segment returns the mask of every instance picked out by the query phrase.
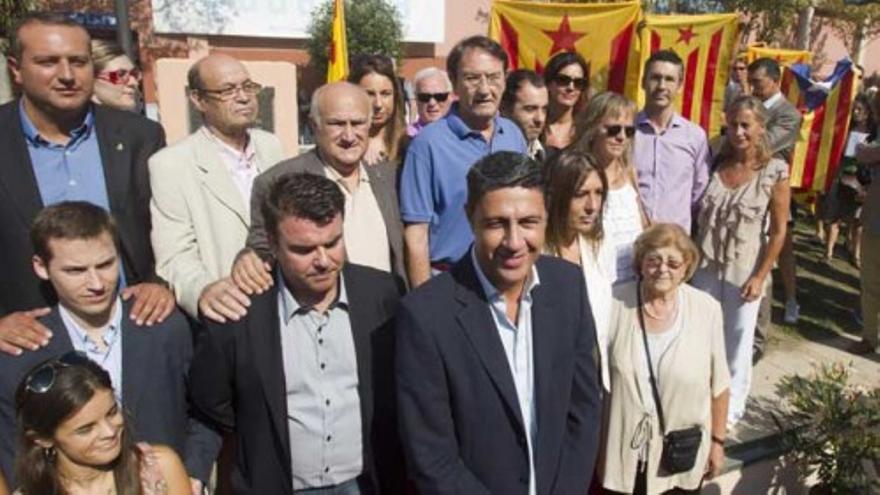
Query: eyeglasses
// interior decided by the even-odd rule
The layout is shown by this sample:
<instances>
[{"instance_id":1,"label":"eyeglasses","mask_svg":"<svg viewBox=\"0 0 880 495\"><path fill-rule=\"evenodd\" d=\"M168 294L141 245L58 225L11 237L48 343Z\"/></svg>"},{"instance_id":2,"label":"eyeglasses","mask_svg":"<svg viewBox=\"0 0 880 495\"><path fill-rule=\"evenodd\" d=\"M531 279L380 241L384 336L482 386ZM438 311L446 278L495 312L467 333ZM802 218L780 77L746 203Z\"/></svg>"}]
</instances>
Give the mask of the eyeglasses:
<instances>
[{"instance_id":1,"label":"eyeglasses","mask_svg":"<svg viewBox=\"0 0 880 495\"><path fill-rule=\"evenodd\" d=\"M566 75L562 74L558 74L554 79L557 85L564 87L566 87L573 84L574 88L578 90L584 90L587 86L588 82L586 78L580 77L573 77Z\"/></svg>"},{"instance_id":2,"label":"eyeglasses","mask_svg":"<svg viewBox=\"0 0 880 495\"><path fill-rule=\"evenodd\" d=\"M636 130L634 126L612 125L604 126L606 136L612 137L619 136L622 130L627 138L632 138L635 134Z\"/></svg>"},{"instance_id":3,"label":"eyeglasses","mask_svg":"<svg viewBox=\"0 0 880 495\"><path fill-rule=\"evenodd\" d=\"M42 394L48 392L53 386L55 382L58 370L69 367L86 365L90 361L84 352L76 351L70 351L55 359L50 360L40 365L29 373L25 379L25 389L31 393Z\"/></svg>"},{"instance_id":4,"label":"eyeglasses","mask_svg":"<svg viewBox=\"0 0 880 495\"><path fill-rule=\"evenodd\" d=\"M429 103L433 99L440 103L444 102L448 99L450 92L444 92L442 93L418 93L416 96L417 100L422 103Z\"/></svg>"},{"instance_id":5,"label":"eyeglasses","mask_svg":"<svg viewBox=\"0 0 880 495\"><path fill-rule=\"evenodd\" d=\"M246 81L241 84L220 89L205 89L199 88L195 90L200 93L211 96L221 101L227 101L232 99L238 94L239 90L247 96L253 96L259 93L263 87L261 84L251 81Z\"/></svg>"},{"instance_id":6,"label":"eyeglasses","mask_svg":"<svg viewBox=\"0 0 880 495\"><path fill-rule=\"evenodd\" d=\"M669 258L665 260L659 255L649 255L644 258L644 262L648 267L656 269L665 264L669 270L676 271L683 267L686 263L682 260Z\"/></svg>"},{"instance_id":7,"label":"eyeglasses","mask_svg":"<svg viewBox=\"0 0 880 495\"><path fill-rule=\"evenodd\" d=\"M131 78L140 81L142 76L142 72L136 68L131 69L119 69L112 71L107 71L99 73L96 77L101 80L106 81L114 85L123 85L128 83Z\"/></svg>"},{"instance_id":8,"label":"eyeglasses","mask_svg":"<svg viewBox=\"0 0 880 495\"><path fill-rule=\"evenodd\" d=\"M497 87L502 85L504 81L504 72L496 72L494 73L466 73L462 75L462 80L467 87L478 87L483 80L485 80L489 86L493 86Z\"/></svg>"}]
</instances>

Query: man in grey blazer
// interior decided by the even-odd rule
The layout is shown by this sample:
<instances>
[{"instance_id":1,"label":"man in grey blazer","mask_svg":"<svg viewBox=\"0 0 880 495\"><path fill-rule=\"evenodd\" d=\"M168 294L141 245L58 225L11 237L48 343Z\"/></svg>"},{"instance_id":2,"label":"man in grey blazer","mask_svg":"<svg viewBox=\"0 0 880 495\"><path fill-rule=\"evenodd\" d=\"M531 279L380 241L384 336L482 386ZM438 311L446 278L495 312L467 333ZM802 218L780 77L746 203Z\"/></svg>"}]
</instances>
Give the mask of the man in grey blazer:
<instances>
[{"instance_id":1,"label":"man in grey blazer","mask_svg":"<svg viewBox=\"0 0 880 495\"><path fill-rule=\"evenodd\" d=\"M172 285L179 304L191 317L198 318L199 313L218 321L242 314L248 298L228 279L236 255L244 246L251 220L250 209L251 186L256 176L269 169L284 158L282 146L276 135L254 128L258 114L257 95L262 86L252 80L244 64L226 54L212 54L194 63L188 73L190 101L201 114L204 125L185 139L155 154L149 161L152 196L150 208L153 227L151 235L158 273Z\"/></svg>"},{"instance_id":2,"label":"man in grey blazer","mask_svg":"<svg viewBox=\"0 0 880 495\"><path fill-rule=\"evenodd\" d=\"M248 294L264 292L273 283L270 269L271 253L259 207L274 180L285 174L304 172L327 177L337 183L345 196L344 234L349 261L396 274L405 280L406 275L403 256L403 237L396 188L396 171L391 163L385 162L371 166L363 165L362 159L367 149L368 134L371 118L371 104L368 96L362 88L348 82L339 82L319 87L312 96L310 123L314 131L317 145L314 150L279 164L256 178L252 191L251 224L246 249L237 257L231 278Z\"/></svg>"},{"instance_id":3,"label":"man in grey blazer","mask_svg":"<svg viewBox=\"0 0 880 495\"><path fill-rule=\"evenodd\" d=\"M183 460L193 484L194 494L208 480L214 460L220 448L220 437L188 414L186 378L193 352L192 339L186 319L176 310L164 321L149 328L130 319L131 301L121 301L119 290L121 252L117 247L116 225L107 212L99 206L83 201L57 203L44 209L36 216L31 229L34 257L32 267L37 277L47 282L57 296L58 303L39 321L55 334L45 347L16 356L0 355L0 467L6 479L11 479L17 439L14 395L19 383L32 367L73 350L83 352L110 374L117 400L124 408L137 441L165 444L174 449Z\"/></svg>"}]
</instances>

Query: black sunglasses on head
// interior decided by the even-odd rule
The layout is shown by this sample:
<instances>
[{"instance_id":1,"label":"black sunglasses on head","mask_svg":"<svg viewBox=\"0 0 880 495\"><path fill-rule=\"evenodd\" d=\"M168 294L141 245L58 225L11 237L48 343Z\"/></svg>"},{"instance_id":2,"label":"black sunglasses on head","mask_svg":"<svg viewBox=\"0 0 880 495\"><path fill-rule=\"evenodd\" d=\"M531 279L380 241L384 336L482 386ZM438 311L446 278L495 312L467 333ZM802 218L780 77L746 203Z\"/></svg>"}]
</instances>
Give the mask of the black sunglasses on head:
<instances>
[{"instance_id":1,"label":"black sunglasses on head","mask_svg":"<svg viewBox=\"0 0 880 495\"><path fill-rule=\"evenodd\" d=\"M442 93L418 93L416 96L418 101L422 103L429 103L433 99L440 103L445 102L449 96L449 92L444 92Z\"/></svg>"},{"instance_id":2,"label":"black sunglasses on head","mask_svg":"<svg viewBox=\"0 0 880 495\"><path fill-rule=\"evenodd\" d=\"M558 74L554 79L557 84L564 87L568 86L573 83L575 89L584 90L587 86L587 79L582 77L573 77L566 75L562 74Z\"/></svg>"},{"instance_id":3,"label":"black sunglasses on head","mask_svg":"<svg viewBox=\"0 0 880 495\"><path fill-rule=\"evenodd\" d=\"M634 126L612 125L604 126L607 137L608 136L618 136L622 130L627 138L632 138L635 134L636 130Z\"/></svg>"},{"instance_id":4,"label":"black sunglasses on head","mask_svg":"<svg viewBox=\"0 0 880 495\"><path fill-rule=\"evenodd\" d=\"M29 373L25 378L25 388L29 393L42 394L47 392L51 389L55 382L58 370L69 367L76 366L83 366L90 362L86 354L79 351L70 351L55 359L50 360L40 365Z\"/></svg>"}]
</instances>

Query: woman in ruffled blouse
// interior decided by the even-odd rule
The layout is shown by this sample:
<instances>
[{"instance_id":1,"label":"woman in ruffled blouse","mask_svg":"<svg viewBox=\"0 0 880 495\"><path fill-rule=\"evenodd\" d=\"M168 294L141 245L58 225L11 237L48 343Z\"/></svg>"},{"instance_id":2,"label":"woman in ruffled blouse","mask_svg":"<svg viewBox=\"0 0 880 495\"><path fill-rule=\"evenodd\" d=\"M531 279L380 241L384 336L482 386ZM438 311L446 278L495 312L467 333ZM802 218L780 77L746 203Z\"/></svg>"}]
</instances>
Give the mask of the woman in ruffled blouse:
<instances>
[{"instance_id":1,"label":"woman in ruffled blouse","mask_svg":"<svg viewBox=\"0 0 880 495\"><path fill-rule=\"evenodd\" d=\"M753 343L758 311L768 276L781 250L785 238L790 194L788 165L783 161L773 158L766 136L766 114L762 101L745 95L733 101L726 114L727 129L725 142L715 162L714 171L700 204L696 241L702 253L702 261L692 283L712 295L721 303L724 320L725 345L731 376L731 392L727 426L733 425L743 417L750 386ZM765 220L769 214L769 234L765 233Z\"/></svg>"}]
</instances>

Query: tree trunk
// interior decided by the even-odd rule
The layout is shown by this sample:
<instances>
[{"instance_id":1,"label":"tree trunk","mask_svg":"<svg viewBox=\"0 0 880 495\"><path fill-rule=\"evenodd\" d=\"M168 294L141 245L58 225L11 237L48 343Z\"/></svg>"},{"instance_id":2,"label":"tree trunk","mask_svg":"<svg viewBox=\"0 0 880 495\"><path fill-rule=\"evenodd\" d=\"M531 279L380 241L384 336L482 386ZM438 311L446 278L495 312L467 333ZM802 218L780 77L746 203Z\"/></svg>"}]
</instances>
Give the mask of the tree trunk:
<instances>
[{"instance_id":1,"label":"tree trunk","mask_svg":"<svg viewBox=\"0 0 880 495\"><path fill-rule=\"evenodd\" d=\"M797 48L801 50L808 50L811 42L810 38L812 21L815 14L815 9L813 5L809 5L800 11L798 17L797 42Z\"/></svg>"}]
</instances>

